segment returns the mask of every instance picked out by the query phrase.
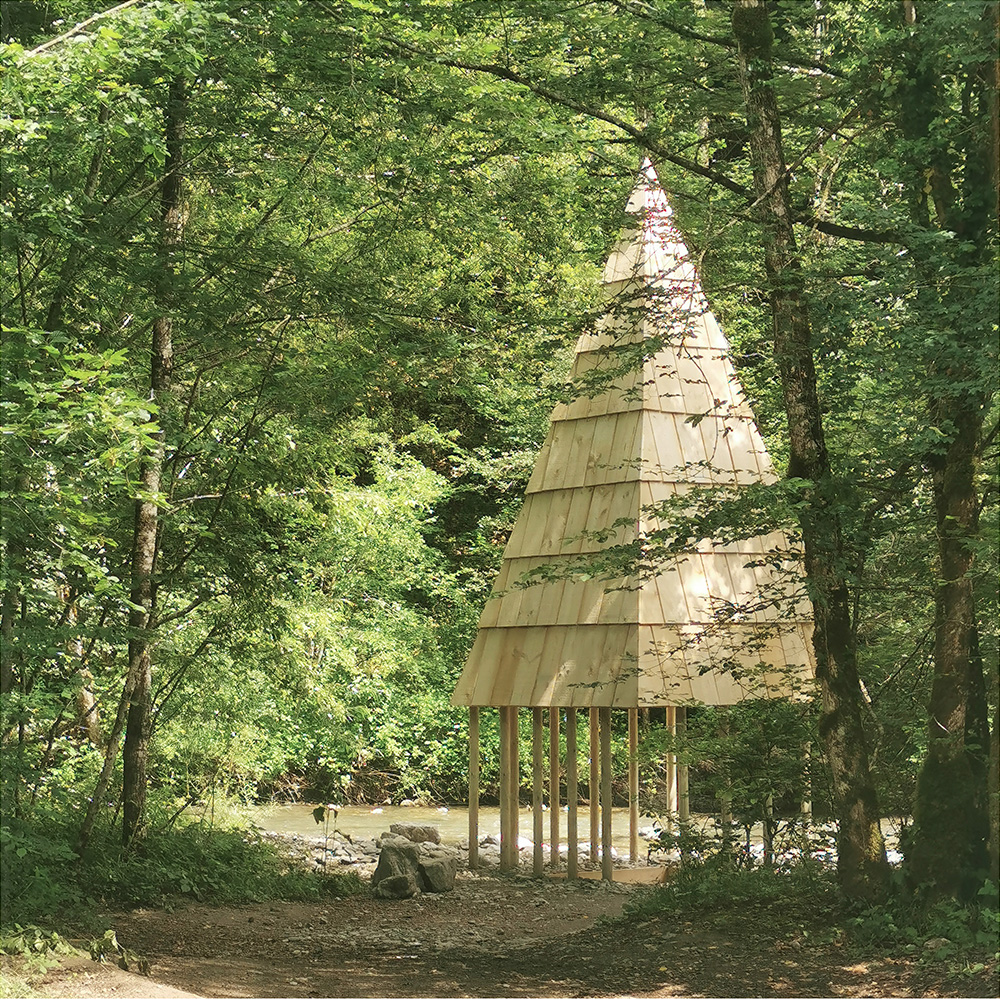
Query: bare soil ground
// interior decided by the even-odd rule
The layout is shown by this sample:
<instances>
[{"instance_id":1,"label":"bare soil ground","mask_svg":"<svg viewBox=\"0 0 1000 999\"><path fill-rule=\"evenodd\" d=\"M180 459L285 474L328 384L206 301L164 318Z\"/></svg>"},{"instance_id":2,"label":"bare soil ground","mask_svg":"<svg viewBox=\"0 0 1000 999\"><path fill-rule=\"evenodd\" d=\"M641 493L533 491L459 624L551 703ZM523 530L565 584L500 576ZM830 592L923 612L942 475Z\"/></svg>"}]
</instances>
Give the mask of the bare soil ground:
<instances>
[{"instance_id":1,"label":"bare soil ground","mask_svg":"<svg viewBox=\"0 0 1000 999\"><path fill-rule=\"evenodd\" d=\"M857 961L832 939L824 913L731 912L696 926L655 917L642 922L611 922L638 889L626 886L463 875L452 893L390 903L362 896L320 903L267 903L228 909L194 905L173 911L138 910L112 918L120 943L150 959L152 979L140 978L111 967L76 961L49 973L37 986L44 995L78 999L114 996L165 997L638 996L798 996L835 997L996 996L996 966L974 975L950 978L941 964L922 964L914 957Z\"/></svg>"}]
</instances>

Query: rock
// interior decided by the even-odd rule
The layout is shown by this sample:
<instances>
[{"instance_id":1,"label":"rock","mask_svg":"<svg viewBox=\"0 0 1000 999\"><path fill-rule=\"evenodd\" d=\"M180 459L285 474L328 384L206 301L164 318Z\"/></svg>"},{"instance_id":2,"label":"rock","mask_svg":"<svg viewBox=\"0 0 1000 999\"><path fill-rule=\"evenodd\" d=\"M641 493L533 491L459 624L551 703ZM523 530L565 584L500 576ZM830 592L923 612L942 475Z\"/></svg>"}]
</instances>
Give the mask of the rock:
<instances>
[{"instance_id":1,"label":"rock","mask_svg":"<svg viewBox=\"0 0 1000 999\"><path fill-rule=\"evenodd\" d=\"M436 893L447 892L453 890L458 866L457 858L441 856L422 860L419 865L419 871L421 878L421 886L424 891Z\"/></svg>"},{"instance_id":2,"label":"rock","mask_svg":"<svg viewBox=\"0 0 1000 999\"><path fill-rule=\"evenodd\" d=\"M422 858L436 858L441 857L454 858L458 859L458 853L456 849L448 846L425 841L419 843L419 851Z\"/></svg>"},{"instance_id":3,"label":"rock","mask_svg":"<svg viewBox=\"0 0 1000 999\"><path fill-rule=\"evenodd\" d=\"M481 848L479 852L479 858L480 864L492 866L499 864L500 858L500 847L490 844Z\"/></svg>"},{"instance_id":4,"label":"rock","mask_svg":"<svg viewBox=\"0 0 1000 999\"><path fill-rule=\"evenodd\" d=\"M923 945L924 949L931 951L935 951L950 945L952 943L948 938L940 937L926 940Z\"/></svg>"},{"instance_id":5,"label":"rock","mask_svg":"<svg viewBox=\"0 0 1000 999\"><path fill-rule=\"evenodd\" d=\"M418 843L397 834L398 827L394 825L391 833L383 835L378 863L371 882L377 898L409 898L419 890L434 893L447 892L454 888L455 878L459 865L458 851L434 842L424 841ZM396 879L409 878L413 885L413 891ZM382 885L391 880L392 884L383 890Z\"/></svg>"},{"instance_id":6,"label":"rock","mask_svg":"<svg viewBox=\"0 0 1000 999\"><path fill-rule=\"evenodd\" d=\"M376 898L389 899L407 899L413 897L418 891L417 883L412 874L407 874L392 875L384 878L375 886L373 894Z\"/></svg>"},{"instance_id":7,"label":"rock","mask_svg":"<svg viewBox=\"0 0 1000 999\"><path fill-rule=\"evenodd\" d=\"M436 826L411 823L392 823L390 827L390 833L402 837L415 843L421 843L428 842L436 844L440 844L440 833Z\"/></svg>"},{"instance_id":8,"label":"rock","mask_svg":"<svg viewBox=\"0 0 1000 999\"><path fill-rule=\"evenodd\" d=\"M390 836L383 839L377 866L373 874L371 883L374 888L390 877L409 876L417 886L419 873L419 856L417 844L398 836Z\"/></svg>"}]
</instances>

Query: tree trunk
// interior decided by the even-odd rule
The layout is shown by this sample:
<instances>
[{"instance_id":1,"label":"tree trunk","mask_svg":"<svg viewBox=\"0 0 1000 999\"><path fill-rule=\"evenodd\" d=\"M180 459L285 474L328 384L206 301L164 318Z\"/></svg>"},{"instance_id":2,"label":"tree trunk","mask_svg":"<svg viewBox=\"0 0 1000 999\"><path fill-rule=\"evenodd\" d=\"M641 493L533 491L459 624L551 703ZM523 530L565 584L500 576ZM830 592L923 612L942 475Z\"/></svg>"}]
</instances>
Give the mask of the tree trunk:
<instances>
[{"instance_id":1,"label":"tree trunk","mask_svg":"<svg viewBox=\"0 0 1000 999\"><path fill-rule=\"evenodd\" d=\"M177 77L169 86L165 116L167 157L161 191L162 235L156 298L159 313L152 326L151 363L151 398L161 406L161 425L156 444L142 471L142 493L135 505L134 537L131 555L131 609L129 616L129 660L126 687L130 692L123 757L123 812L122 841L126 847L143 832L147 785L146 767L151 730L152 636L155 623L156 588L154 578L159 527L159 512L156 497L160 490L165 450L163 411L170 387L173 361L173 335L172 316L179 251L183 236L182 189L183 142L186 101L184 80Z\"/></svg>"},{"instance_id":2,"label":"tree trunk","mask_svg":"<svg viewBox=\"0 0 1000 999\"><path fill-rule=\"evenodd\" d=\"M839 821L838 844L838 876L843 892L851 898L878 899L888 887L888 870L875 787L870 774L868 746L862 723L861 699L847 585L842 568L846 561L839 517L833 499L831 467L824 438L812 349L810 322L797 251L782 144L781 125L772 84L772 33L764 0L737 0L731 16L747 115L757 211L761 223L773 321L774 351L780 372L790 440L789 475L811 481L811 502L801 519L807 575L815 614L814 648L822 699L821 731L832 773L834 799Z\"/></svg>"},{"instance_id":3,"label":"tree trunk","mask_svg":"<svg viewBox=\"0 0 1000 999\"><path fill-rule=\"evenodd\" d=\"M929 746L917 783L912 847L908 857L908 878L913 885L933 885L932 893L967 899L973 897L986 875L988 826L986 793L989 732L971 572L974 555L966 542L976 531L978 504L974 480L979 421L966 411L949 448L933 470L939 570L935 615L934 677L929 708Z\"/></svg>"},{"instance_id":4,"label":"tree trunk","mask_svg":"<svg viewBox=\"0 0 1000 999\"><path fill-rule=\"evenodd\" d=\"M979 532L979 499L976 480L981 451L981 437L990 391L977 373L982 352L987 350L997 303L980 311L949 300L954 294L941 279L940 259L923 259L918 245L913 254L921 277L916 304L930 327L951 309L957 317L955 343L946 359L928 358L929 421L949 436L943 448L924 459L931 472L937 524L938 583L935 595L934 676L930 700L928 749L917 783L912 842L907 857L907 881L934 897L973 898L988 873L990 829L990 733L983 664L979 646L973 575L974 559L973 540ZM954 252L956 265L987 271L993 266L992 238L997 229L997 62L993 58L971 66L966 82L969 122L961 158L964 168L962 184L955 183L953 150L935 134L935 119L944 104L939 75L924 47L938 44L931 25L922 21L923 6L910 1L902 9L911 33L902 60L904 82L900 89L900 131L909 142L927 150L925 162L911 163L907 189L914 221L923 228L953 232L962 241ZM986 37L1000 40L1000 6L984 5L980 27ZM973 318L981 311L988 316L983 326Z\"/></svg>"}]
</instances>

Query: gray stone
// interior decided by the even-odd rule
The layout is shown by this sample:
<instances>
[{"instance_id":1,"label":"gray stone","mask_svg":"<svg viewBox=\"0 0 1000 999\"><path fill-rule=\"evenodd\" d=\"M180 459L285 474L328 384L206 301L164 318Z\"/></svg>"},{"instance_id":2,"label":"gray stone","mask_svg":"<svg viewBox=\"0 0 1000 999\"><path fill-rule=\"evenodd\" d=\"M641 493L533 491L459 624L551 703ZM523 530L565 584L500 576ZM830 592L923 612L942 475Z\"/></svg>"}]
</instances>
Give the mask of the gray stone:
<instances>
[{"instance_id":1,"label":"gray stone","mask_svg":"<svg viewBox=\"0 0 1000 999\"><path fill-rule=\"evenodd\" d=\"M407 899L413 897L419 890L415 879L412 874L407 873L385 877L375 886L373 894L376 898L387 899Z\"/></svg>"},{"instance_id":2,"label":"gray stone","mask_svg":"<svg viewBox=\"0 0 1000 999\"><path fill-rule=\"evenodd\" d=\"M390 836L383 839L377 867L372 876L372 887L376 887L383 881L391 877L408 876L417 884L419 875L419 854L417 844L398 836Z\"/></svg>"},{"instance_id":3,"label":"gray stone","mask_svg":"<svg viewBox=\"0 0 1000 999\"><path fill-rule=\"evenodd\" d=\"M435 826L412 823L393 823L390 827L390 833L400 836L415 843L430 842L436 844L440 843L440 832Z\"/></svg>"},{"instance_id":4,"label":"gray stone","mask_svg":"<svg viewBox=\"0 0 1000 999\"><path fill-rule=\"evenodd\" d=\"M453 890L458 866L457 858L451 857L435 857L422 860L419 865L419 870L421 878L421 886L424 891L435 893L447 892Z\"/></svg>"},{"instance_id":5,"label":"gray stone","mask_svg":"<svg viewBox=\"0 0 1000 999\"><path fill-rule=\"evenodd\" d=\"M429 842L422 842L418 844L421 858L436 858L440 857L453 858L457 859L458 853L453 847Z\"/></svg>"}]
</instances>

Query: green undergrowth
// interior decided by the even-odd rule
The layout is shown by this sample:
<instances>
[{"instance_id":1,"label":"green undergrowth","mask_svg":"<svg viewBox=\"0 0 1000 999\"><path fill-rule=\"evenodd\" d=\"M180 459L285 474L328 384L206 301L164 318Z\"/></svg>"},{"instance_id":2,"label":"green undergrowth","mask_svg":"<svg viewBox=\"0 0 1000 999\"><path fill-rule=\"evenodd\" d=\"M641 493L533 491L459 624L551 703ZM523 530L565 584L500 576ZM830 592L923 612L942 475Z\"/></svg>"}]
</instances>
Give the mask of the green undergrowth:
<instances>
[{"instance_id":1,"label":"green undergrowth","mask_svg":"<svg viewBox=\"0 0 1000 999\"><path fill-rule=\"evenodd\" d=\"M883 952L903 953L927 963L940 963L953 973L979 973L1000 962L1000 914L997 885L986 881L973 902L964 905L948 898L927 904L921 897L898 893L882 904L865 906L850 914L846 920L845 927L852 945L865 955Z\"/></svg>"},{"instance_id":2,"label":"green undergrowth","mask_svg":"<svg viewBox=\"0 0 1000 999\"><path fill-rule=\"evenodd\" d=\"M41 994L32 986L35 980L60 963L63 958L72 955L83 955L84 951L74 946L58 933L32 925L23 926L16 923L0 931L0 999L33 999Z\"/></svg>"},{"instance_id":3,"label":"green undergrowth","mask_svg":"<svg viewBox=\"0 0 1000 999\"><path fill-rule=\"evenodd\" d=\"M16 925L38 924L57 929L99 929L93 913L106 909L142 906L167 907L191 900L224 906L267 900L310 900L362 892L363 885L357 875L309 871L288 861L274 845L232 819L206 821L204 817L178 822L161 831L150 833L138 846L124 852L118 842L118 829L112 826L96 832L84 855L76 853L76 829L46 814L37 814L26 820L5 819L0 831L0 863L2 867L2 925L6 932Z\"/></svg>"},{"instance_id":4,"label":"green undergrowth","mask_svg":"<svg viewBox=\"0 0 1000 999\"><path fill-rule=\"evenodd\" d=\"M0 967L0 999L39 999L43 994L39 992L32 986L30 976L26 976L22 971L4 967Z\"/></svg>"},{"instance_id":5,"label":"green undergrowth","mask_svg":"<svg viewBox=\"0 0 1000 999\"><path fill-rule=\"evenodd\" d=\"M908 957L949 975L979 976L994 973L1000 958L1000 916L997 887L987 881L972 905L945 900L930 904L896 886L889 898L879 904L849 904L839 893L833 872L811 863L775 868L741 868L720 855L702 861L684 863L665 886L640 895L626 908L624 918L637 924L655 918L745 933L748 926L756 926L776 939L793 939L800 946L838 946L856 958Z\"/></svg>"},{"instance_id":6,"label":"green undergrowth","mask_svg":"<svg viewBox=\"0 0 1000 999\"><path fill-rule=\"evenodd\" d=\"M627 918L641 921L656 916L695 917L720 925L731 919L744 923L755 910L773 913L778 907L788 921L810 916L818 911L828 914L840 906L833 877L819 865L804 862L790 867L772 868L762 866L746 869L717 856L703 861L686 861L663 887L640 896L625 909Z\"/></svg>"}]
</instances>

